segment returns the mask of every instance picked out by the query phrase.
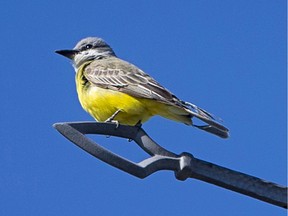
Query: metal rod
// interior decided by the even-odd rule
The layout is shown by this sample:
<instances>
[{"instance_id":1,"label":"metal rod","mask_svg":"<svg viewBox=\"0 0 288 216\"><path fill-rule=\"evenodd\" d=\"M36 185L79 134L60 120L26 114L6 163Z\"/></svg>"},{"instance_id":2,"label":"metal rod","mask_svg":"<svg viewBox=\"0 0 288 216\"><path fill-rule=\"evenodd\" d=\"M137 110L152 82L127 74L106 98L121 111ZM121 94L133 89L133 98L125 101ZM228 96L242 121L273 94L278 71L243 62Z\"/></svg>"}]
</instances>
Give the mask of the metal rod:
<instances>
[{"instance_id":1,"label":"metal rod","mask_svg":"<svg viewBox=\"0 0 288 216\"><path fill-rule=\"evenodd\" d=\"M95 157L113 166L139 178L144 178L160 170L171 170L175 172L175 175L178 180L185 180L188 178L192 178L207 182L263 201L274 205L282 207L287 209L287 187L270 182L239 172L205 161L196 158L192 155L188 153L182 153L181 156L167 150L152 140L142 128L122 125L116 126L110 123L82 122L68 122L66 123L57 123L53 125L61 134L78 146ZM110 151L86 137L85 134L99 134L115 136L134 140L142 149L148 153L151 157L138 163L133 162Z\"/></svg>"},{"instance_id":2,"label":"metal rod","mask_svg":"<svg viewBox=\"0 0 288 216\"><path fill-rule=\"evenodd\" d=\"M282 207L287 209L287 187L281 186L271 182L266 181L256 177L252 176L239 172L205 161L195 158L186 152L181 155L185 158L181 161L187 160L186 165L182 165L182 171L175 173L177 179L184 180L189 177L210 183L251 197L252 197L277 206Z\"/></svg>"}]
</instances>

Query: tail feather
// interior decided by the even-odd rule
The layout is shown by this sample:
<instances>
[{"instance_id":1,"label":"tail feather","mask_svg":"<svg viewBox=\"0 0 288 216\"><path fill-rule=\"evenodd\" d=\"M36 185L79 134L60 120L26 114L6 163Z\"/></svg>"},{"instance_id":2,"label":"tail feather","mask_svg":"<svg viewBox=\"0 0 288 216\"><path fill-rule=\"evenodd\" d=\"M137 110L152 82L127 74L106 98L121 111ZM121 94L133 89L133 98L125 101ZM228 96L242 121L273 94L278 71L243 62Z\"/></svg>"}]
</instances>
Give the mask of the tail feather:
<instances>
[{"instance_id":1,"label":"tail feather","mask_svg":"<svg viewBox=\"0 0 288 216\"><path fill-rule=\"evenodd\" d=\"M200 125L192 125L200 129L208 132L214 134L223 138L228 138L229 136L229 131L227 128L216 121L215 117L213 117L213 115L206 111L200 108L193 104L186 102L182 101L183 105L185 105L185 110L189 113L190 113L192 117L194 116L206 123L209 125L198 126Z\"/></svg>"}]
</instances>

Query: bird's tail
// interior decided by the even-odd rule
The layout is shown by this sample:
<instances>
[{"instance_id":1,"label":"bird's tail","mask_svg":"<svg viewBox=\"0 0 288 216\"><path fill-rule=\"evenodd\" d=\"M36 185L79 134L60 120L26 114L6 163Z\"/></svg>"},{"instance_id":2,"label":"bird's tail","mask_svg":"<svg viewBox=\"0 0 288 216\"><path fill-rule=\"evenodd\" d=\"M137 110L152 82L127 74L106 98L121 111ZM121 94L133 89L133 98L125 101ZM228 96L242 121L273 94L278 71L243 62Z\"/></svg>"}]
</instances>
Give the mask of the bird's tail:
<instances>
[{"instance_id":1,"label":"bird's tail","mask_svg":"<svg viewBox=\"0 0 288 216\"><path fill-rule=\"evenodd\" d=\"M195 116L197 118L206 123L207 123L207 125L203 125L201 126L192 124L193 126L198 128L200 129L216 135L222 138L228 138L229 136L229 130L225 127L216 121L212 114L211 114L204 110L200 108L195 105L188 102L181 101L185 107L184 109L190 114L191 114L191 117Z\"/></svg>"}]
</instances>

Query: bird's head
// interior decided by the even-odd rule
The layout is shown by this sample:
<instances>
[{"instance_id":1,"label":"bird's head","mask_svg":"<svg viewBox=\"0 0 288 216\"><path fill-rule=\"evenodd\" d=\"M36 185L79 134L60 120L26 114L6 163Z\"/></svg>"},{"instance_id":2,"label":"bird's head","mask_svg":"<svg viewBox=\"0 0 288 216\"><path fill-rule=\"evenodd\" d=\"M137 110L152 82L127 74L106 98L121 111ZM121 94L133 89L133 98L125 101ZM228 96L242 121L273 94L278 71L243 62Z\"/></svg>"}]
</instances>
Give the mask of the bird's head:
<instances>
[{"instance_id":1,"label":"bird's head","mask_svg":"<svg viewBox=\"0 0 288 216\"><path fill-rule=\"evenodd\" d=\"M59 50L55 51L55 52L68 58L72 60L73 61L73 65L76 69L80 67L81 65L87 61L88 61L96 59L100 59L112 56L116 56L113 50L103 39L95 37L90 37L83 39L77 43L75 47L71 50Z\"/></svg>"}]
</instances>

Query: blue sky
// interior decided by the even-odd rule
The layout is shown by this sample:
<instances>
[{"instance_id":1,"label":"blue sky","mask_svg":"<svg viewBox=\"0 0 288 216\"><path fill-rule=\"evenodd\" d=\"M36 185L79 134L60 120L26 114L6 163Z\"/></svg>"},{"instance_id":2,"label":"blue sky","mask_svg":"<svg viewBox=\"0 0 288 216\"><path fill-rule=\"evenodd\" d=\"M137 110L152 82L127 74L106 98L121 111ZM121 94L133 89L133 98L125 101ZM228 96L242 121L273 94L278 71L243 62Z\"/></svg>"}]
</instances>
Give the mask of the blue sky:
<instances>
[{"instance_id":1,"label":"blue sky","mask_svg":"<svg viewBox=\"0 0 288 216\"><path fill-rule=\"evenodd\" d=\"M143 180L138 179L103 163L73 145L52 128L54 122L93 120L81 108L76 95L73 68L68 60L54 53L58 49L72 48L79 39L89 36L103 37L114 49L118 56L133 63L151 75L180 98L192 102L222 118L231 132L231 138L224 140L193 128L158 117L153 118L143 126L147 133L161 145L176 153L189 152L198 158L287 186L287 136L286 5L286 1L227 1L150 1L11 1L0 2L1 46L1 132L0 171L0 215L176 215L190 214L197 215L286 215L286 210L197 180L176 181L172 172L161 171ZM109 148L137 161L143 159L145 155L136 146L123 140L95 137Z\"/></svg>"}]
</instances>

